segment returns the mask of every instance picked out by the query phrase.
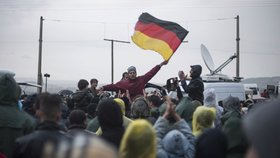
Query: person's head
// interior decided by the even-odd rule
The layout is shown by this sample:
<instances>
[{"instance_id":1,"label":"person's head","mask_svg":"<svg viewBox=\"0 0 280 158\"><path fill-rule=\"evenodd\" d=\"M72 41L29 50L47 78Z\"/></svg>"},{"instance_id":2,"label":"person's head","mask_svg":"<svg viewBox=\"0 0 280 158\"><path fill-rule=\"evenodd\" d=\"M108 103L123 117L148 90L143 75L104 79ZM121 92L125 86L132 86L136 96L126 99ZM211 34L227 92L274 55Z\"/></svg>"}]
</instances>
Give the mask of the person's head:
<instances>
[{"instance_id":1,"label":"person's head","mask_svg":"<svg viewBox=\"0 0 280 158\"><path fill-rule=\"evenodd\" d=\"M195 78L199 77L201 75L202 69L201 65L192 65L190 66L191 68L190 73L190 77Z\"/></svg>"},{"instance_id":2,"label":"person's head","mask_svg":"<svg viewBox=\"0 0 280 158\"><path fill-rule=\"evenodd\" d=\"M150 115L150 111L149 106L147 102L144 97L139 97L137 98L132 102L131 107L131 116L133 119L142 118L148 118Z\"/></svg>"},{"instance_id":3,"label":"person's head","mask_svg":"<svg viewBox=\"0 0 280 158\"><path fill-rule=\"evenodd\" d=\"M24 103L23 101L23 110L32 115L36 114L35 113L35 105L36 99L38 95L37 93L33 93L33 94L27 96L26 100L25 101Z\"/></svg>"},{"instance_id":4,"label":"person's head","mask_svg":"<svg viewBox=\"0 0 280 158\"><path fill-rule=\"evenodd\" d=\"M190 158L188 157L193 157L193 153L191 151L195 150L194 149L193 144L189 141L193 141L192 140L188 138L180 131L176 129L173 129L166 134L162 140L162 144L163 148L168 154L173 155L173 157L185 157ZM161 155L158 156L161 157ZM189 151L191 152L188 152Z\"/></svg>"},{"instance_id":5,"label":"person's head","mask_svg":"<svg viewBox=\"0 0 280 158\"><path fill-rule=\"evenodd\" d=\"M196 136L198 136L206 129L214 127L214 122L216 115L216 109L212 107L200 106L198 107L197 107L193 114L192 127L193 125L193 134Z\"/></svg>"},{"instance_id":6,"label":"person's head","mask_svg":"<svg viewBox=\"0 0 280 158\"><path fill-rule=\"evenodd\" d=\"M132 80L136 78L137 76L136 68L134 66L130 66L127 70L128 74L128 78Z\"/></svg>"},{"instance_id":7,"label":"person's head","mask_svg":"<svg viewBox=\"0 0 280 158\"><path fill-rule=\"evenodd\" d=\"M83 79L80 79L78 83L78 86L79 90L82 90L87 88L89 84L87 80Z\"/></svg>"},{"instance_id":8,"label":"person's head","mask_svg":"<svg viewBox=\"0 0 280 158\"><path fill-rule=\"evenodd\" d=\"M17 105L19 98L20 98L21 90L20 86L17 84L13 76L15 75L7 73L5 74L1 74L0 77L0 104L3 105L11 105L11 103L15 105Z\"/></svg>"},{"instance_id":9,"label":"person's head","mask_svg":"<svg viewBox=\"0 0 280 158\"><path fill-rule=\"evenodd\" d=\"M219 129L214 128L212 129L208 129L199 137L198 138L196 142L195 153L195 157L198 158L225 158L227 154L227 148L228 144L226 135Z\"/></svg>"},{"instance_id":10,"label":"person's head","mask_svg":"<svg viewBox=\"0 0 280 158\"><path fill-rule=\"evenodd\" d=\"M122 76L122 80L127 80L129 77L128 72L123 72Z\"/></svg>"},{"instance_id":11,"label":"person's head","mask_svg":"<svg viewBox=\"0 0 280 158\"><path fill-rule=\"evenodd\" d=\"M139 119L130 123L126 130L122 140L121 142L120 151L120 157L125 158L137 157L150 158L155 158L156 156L156 133L154 129L151 124L147 121L143 119Z\"/></svg>"},{"instance_id":12,"label":"person's head","mask_svg":"<svg viewBox=\"0 0 280 158\"><path fill-rule=\"evenodd\" d=\"M204 105L210 107L216 107L216 94L215 89L211 88L207 89L205 89L203 93L204 97Z\"/></svg>"},{"instance_id":13,"label":"person's head","mask_svg":"<svg viewBox=\"0 0 280 158\"><path fill-rule=\"evenodd\" d=\"M45 143L45 144L42 151L42 157L57 157L82 158L117 158L117 152L115 148L110 144L98 137L89 137L85 135L81 134L79 134L71 139L71 141L63 139L56 143L50 142Z\"/></svg>"},{"instance_id":14,"label":"person's head","mask_svg":"<svg viewBox=\"0 0 280 158\"><path fill-rule=\"evenodd\" d=\"M241 104L239 98L235 97L229 96L223 100L223 104L224 112L231 112L233 111L240 112L241 108Z\"/></svg>"},{"instance_id":15,"label":"person's head","mask_svg":"<svg viewBox=\"0 0 280 158\"><path fill-rule=\"evenodd\" d=\"M90 80L91 87L96 88L98 85L98 80L94 78Z\"/></svg>"},{"instance_id":16,"label":"person's head","mask_svg":"<svg viewBox=\"0 0 280 158\"><path fill-rule=\"evenodd\" d=\"M77 125L84 126L85 129L86 127L86 115L84 111L80 110L74 110L70 113L69 118L70 126L73 125Z\"/></svg>"},{"instance_id":17,"label":"person's head","mask_svg":"<svg viewBox=\"0 0 280 158\"><path fill-rule=\"evenodd\" d=\"M163 102L158 95L152 95L148 97L148 101L150 102L151 107L159 107Z\"/></svg>"},{"instance_id":18,"label":"person's head","mask_svg":"<svg viewBox=\"0 0 280 158\"><path fill-rule=\"evenodd\" d=\"M60 120L61 112L61 106L62 100L60 96L57 94L43 93L39 95L36 102L36 113L38 117L39 117L41 122L46 121L58 122Z\"/></svg>"},{"instance_id":19,"label":"person's head","mask_svg":"<svg viewBox=\"0 0 280 158\"><path fill-rule=\"evenodd\" d=\"M280 127L280 101L279 99L271 102L266 102L259 104L261 106L258 106L244 118L244 126L245 132L249 141L251 144L251 146L247 152L247 154L246 158L279 158L280 154L279 145L280 147L280 139L279 135Z\"/></svg>"},{"instance_id":20,"label":"person's head","mask_svg":"<svg viewBox=\"0 0 280 158\"><path fill-rule=\"evenodd\" d=\"M98 105L98 120L100 124L102 131L103 131L114 128L122 127L123 121L123 114L120 107L117 102L112 99L113 98L109 98L107 99L101 100Z\"/></svg>"}]
</instances>

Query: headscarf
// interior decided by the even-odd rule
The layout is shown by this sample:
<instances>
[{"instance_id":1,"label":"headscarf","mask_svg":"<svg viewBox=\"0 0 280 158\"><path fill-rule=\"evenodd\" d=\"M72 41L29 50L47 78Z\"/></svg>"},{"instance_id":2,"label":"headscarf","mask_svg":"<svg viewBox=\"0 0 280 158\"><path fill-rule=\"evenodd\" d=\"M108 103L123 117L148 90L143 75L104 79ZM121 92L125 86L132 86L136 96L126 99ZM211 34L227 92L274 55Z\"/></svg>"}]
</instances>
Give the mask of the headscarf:
<instances>
[{"instance_id":1,"label":"headscarf","mask_svg":"<svg viewBox=\"0 0 280 158\"><path fill-rule=\"evenodd\" d=\"M156 156L156 134L154 129L149 122L143 119L138 119L131 123L126 130L126 131L123 137L120 148L120 158L155 158Z\"/></svg>"}]
</instances>

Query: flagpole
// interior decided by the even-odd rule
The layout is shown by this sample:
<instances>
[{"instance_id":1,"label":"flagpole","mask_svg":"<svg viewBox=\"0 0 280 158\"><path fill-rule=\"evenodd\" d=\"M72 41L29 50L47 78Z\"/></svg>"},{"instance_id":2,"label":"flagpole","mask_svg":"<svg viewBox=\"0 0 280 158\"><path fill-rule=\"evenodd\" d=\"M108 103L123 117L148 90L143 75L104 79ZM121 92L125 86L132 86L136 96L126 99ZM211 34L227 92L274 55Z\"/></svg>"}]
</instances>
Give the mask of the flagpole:
<instances>
[{"instance_id":1,"label":"flagpole","mask_svg":"<svg viewBox=\"0 0 280 158\"><path fill-rule=\"evenodd\" d=\"M111 41L111 83L114 83L114 42L125 43L131 43L127 41L116 40L112 39L103 39L106 41Z\"/></svg>"}]
</instances>

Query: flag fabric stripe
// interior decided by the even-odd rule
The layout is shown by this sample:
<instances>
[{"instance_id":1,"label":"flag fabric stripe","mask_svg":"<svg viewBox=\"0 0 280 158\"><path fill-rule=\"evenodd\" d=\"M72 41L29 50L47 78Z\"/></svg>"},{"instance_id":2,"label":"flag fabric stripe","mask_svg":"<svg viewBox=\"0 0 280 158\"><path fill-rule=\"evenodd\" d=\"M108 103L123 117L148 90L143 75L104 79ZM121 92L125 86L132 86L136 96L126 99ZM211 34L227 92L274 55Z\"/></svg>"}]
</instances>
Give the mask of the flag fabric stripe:
<instances>
[{"instance_id":1,"label":"flag fabric stripe","mask_svg":"<svg viewBox=\"0 0 280 158\"><path fill-rule=\"evenodd\" d=\"M181 40L177 37L175 33L159 26L153 23L146 24L139 21L138 21L135 27L135 31L139 31L148 36L153 37L151 38L156 38L163 41L167 43L173 51L174 53L178 47L181 43Z\"/></svg>"},{"instance_id":2,"label":"flag fabric stripe","mask_svg":"<svg viewBox=\"0 0 280 158\"><path fill-rule=\"evenodd\" d=\"M152 38L142 33L143 32L136 31L132 39L134 41L138 41L136 42L135 42L138 46L146 50L151 48L152 46L153 48L153 50L157 52L163 56L164 60L168 60L172 55L174 51L171 49L167 43L161 40L154 38Z\"/></svg>"},{"instance_id":3,"label":"flag fabric stripe","mask_svg":"<svg viewBox=\"0 0 280 158\"><path fill-rule=\"evenodd\" d=\"M151 15L148 13L142 13L140 17L139 16L139 21L140 21L147 24L152 23L156 24L166 29L167 30L174 32L178 37L182 41L183 41L185 37L188 33L189 32L182 27L176 23L168 21L164 21L156 18Z\"/></svg>"},{"instance_id":4,"label":"flag fabric stripe","mask_svg":"<svg viewBox=\"0 0 280 158\"><path fill-rule=\"evenodd\" d=\"M165 60L169 60L174 53L182 42L188 33L189 32L179 25L173 22L165 21L156 18L147 13L142 13L140 16L138 21L135 26L135 31L132 37L132 41L141 48L145 49L146 50L153 50L159 53L164 59Z\"/></svg>"}]
</instances>

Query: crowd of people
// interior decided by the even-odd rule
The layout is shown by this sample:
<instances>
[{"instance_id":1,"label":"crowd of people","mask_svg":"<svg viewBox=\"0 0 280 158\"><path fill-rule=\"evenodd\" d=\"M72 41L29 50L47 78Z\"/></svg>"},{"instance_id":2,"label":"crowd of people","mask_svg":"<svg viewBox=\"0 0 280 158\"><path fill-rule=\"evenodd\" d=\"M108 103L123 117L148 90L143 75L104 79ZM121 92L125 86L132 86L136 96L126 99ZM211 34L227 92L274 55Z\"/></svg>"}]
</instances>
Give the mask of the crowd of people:
<instances>
[{"instance_id":1,"label":"crowd of people","mask_svg":"<svg viewBox=\"0 0 280 158\"><path fill-rule=\"evenodd\" d=\"M13 74L5 73L0 75L0 158L132 158L246 158L276 158L280 157L278 133L279 123L277 119L280 113L280 100L268 101L261 104L250 103L247 112L242 111L242 107L247 105L235 97L229 96L219 104L214 89L205 89L201 77L202 69L200 65L192 65L188 76L182 71L178 72L179 80L175 78L168 79L166 87L160 87L159 92L145 93L145 86L168 61L164 61L141 76L137 76L137 71L134 66L130 66L119 82L98 87L98 79L91 79L88 83L87 79L80 79L77 84L78 90L70 95L65 95L45 93L28 95L25 100L20 101L21 90L14 79ZM114 96L106 91L115 91ZM187 95L183 95L180 86L183 90ZM186 79L190 79L188 85Z\"/></svg>"}]
</instances>

